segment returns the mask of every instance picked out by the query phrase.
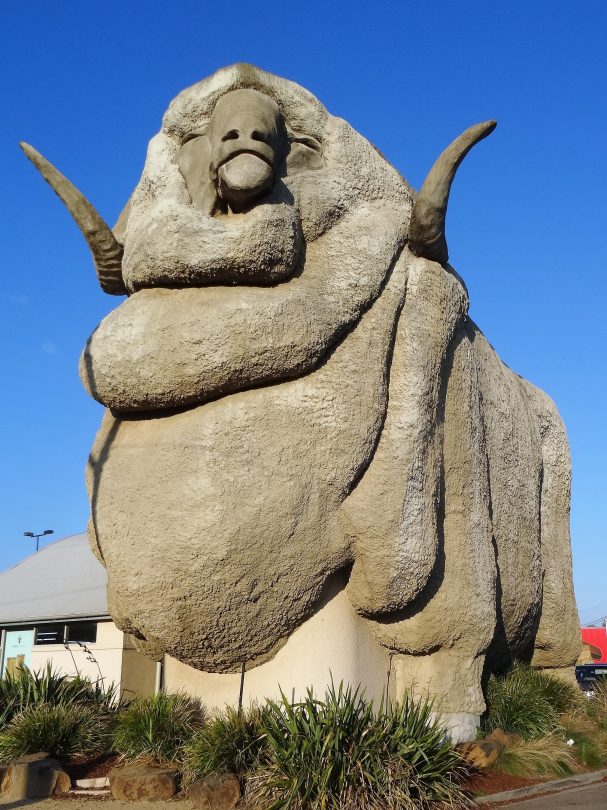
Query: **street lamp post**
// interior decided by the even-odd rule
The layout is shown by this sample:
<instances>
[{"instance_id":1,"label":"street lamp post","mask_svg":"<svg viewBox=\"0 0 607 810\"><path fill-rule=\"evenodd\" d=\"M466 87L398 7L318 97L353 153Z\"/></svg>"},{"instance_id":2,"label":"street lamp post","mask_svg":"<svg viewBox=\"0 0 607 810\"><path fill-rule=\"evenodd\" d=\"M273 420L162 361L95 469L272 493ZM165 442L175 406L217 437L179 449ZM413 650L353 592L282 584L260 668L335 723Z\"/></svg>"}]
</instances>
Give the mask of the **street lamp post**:
<instances>
[{"instance_id":1,"label":"street lamp post","mask_svg":"<svg viewBox=\"0 0 607 810\"><path fill-rule=\"evenodd\" d=\"M40 551L39 550L39 543L40 537L53 534L54 530L47 529L40 533L24 532L24 536L34 538L36 539L36 552Z\"/></svg>"}]
</instances>

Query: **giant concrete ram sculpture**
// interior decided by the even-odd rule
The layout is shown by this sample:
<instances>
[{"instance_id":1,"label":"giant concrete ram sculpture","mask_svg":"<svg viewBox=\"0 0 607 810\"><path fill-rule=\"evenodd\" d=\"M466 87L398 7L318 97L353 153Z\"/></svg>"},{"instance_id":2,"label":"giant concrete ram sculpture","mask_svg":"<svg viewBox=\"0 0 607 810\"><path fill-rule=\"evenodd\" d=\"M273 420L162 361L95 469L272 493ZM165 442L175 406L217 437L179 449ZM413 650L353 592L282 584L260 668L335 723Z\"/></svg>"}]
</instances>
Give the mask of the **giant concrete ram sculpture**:
<instances>
[{"instance_id":1,"label":"giant concrete ram sculpture","mask_svg":"<svg viewBox=\"0 0 607 810\"><path fill-rule=\"evenodd\" d=\"M454 141L438 159L418 194L371 144L301 87L251 66L231 65L184 91L173 101L149 147L143 175L113 232L85 198L30 145L22 148L68 207L91 247L102 290L127 297L94 331L82 353L81 378L90 395L107 407L88 465L92 547L108 569L111 615L151 655L167 654L202 671L224 674L269 662L337 589L390 660L390 691L429 689L459 738L469 734L484 709L483 677L518 657L555 670L572 666L578 653L579 633L572 586L569 529L570 465L565 431L552 400L506 367L468 315L467 289L448 261L445 218L451 182L466 153L494 129L494 121L473 126Z\"/></svg>"}]
</instances>

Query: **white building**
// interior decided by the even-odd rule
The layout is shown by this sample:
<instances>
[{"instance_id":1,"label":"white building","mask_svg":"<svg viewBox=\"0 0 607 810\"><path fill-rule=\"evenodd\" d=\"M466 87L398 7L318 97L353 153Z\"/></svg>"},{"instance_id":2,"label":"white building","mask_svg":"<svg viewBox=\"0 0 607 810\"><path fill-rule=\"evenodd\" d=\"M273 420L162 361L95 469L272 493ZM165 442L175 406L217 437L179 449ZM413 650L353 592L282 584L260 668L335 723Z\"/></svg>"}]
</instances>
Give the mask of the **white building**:
<instances>
[{"instance_id":1,"label":"white building","mask_svg":"<svg viewBox=\"0 0 607 810\"><path fill-rule=\"evenodd\" d=\"M152 693L156 687L157 665L136 651L129 636L118 629L111 620L108 610L106 593L107 573L91 552L86 535L79 534L52 543L0 574L0 674L13 670L22 663L34 670L44 668L49 660L54 669L69 675L78 674L103 683L120 685L121 692L126 698Z\"/></svg>"}]
</instances>

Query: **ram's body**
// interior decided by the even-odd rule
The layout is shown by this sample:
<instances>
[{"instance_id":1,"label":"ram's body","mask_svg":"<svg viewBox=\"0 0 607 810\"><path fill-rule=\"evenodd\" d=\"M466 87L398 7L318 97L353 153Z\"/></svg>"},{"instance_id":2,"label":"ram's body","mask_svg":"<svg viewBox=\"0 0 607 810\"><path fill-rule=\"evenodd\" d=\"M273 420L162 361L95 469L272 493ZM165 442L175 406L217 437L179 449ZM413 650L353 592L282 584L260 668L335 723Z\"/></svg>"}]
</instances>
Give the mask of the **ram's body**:
<instances>
[{"instance_id":1,"label":"ram's body","mask_svg":"<svg viewBox=\"0 0 607 810\"><path fill-rule=\"evenodd\" d=\"M469 318L466 288L447 262L443 231L431 231L441 211L423 191L420 198L370 144L300 87L249 66L233 66L183 92L170 106L120 228L125 254L113 286L131 294L94 332L82 356L82 379L90 393L109 408L90 459L91 541L108 570L111 612L120 627L134 634L147 651L165 652L199 669L222 673L267 660L317 608L334 573L347 575L347 597L381 644L392 652L396 684L430 687L444 711L477 716L483 711L482 673L518 655L557 669L574 663L579 645L568 532L569 460L565 432L551 400L506 368ZM218 139L217 101L226 97L222 117L230 115L230 92L259 91L231 98L276 121L267 160L275 174L272 187L252 203L236 207L212 157L237 129ZM443 153L455 169L469 147L492 128L485 125L464 150ZM434 169L428 183L446 204L449 186Z\"/></svg>"}]
</instances>

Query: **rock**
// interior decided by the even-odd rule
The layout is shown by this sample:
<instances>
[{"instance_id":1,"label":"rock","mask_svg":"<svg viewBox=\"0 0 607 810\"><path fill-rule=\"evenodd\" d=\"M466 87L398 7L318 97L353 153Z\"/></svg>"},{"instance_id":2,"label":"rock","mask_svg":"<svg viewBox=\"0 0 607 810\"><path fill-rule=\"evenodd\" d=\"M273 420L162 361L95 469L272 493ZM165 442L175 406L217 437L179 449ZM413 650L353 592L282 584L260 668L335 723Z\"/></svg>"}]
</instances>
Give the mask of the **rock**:
<instances>
[{"instance_id":1,"label":"rock","mask_svg":"<svg viewBox=\"0 0 607 810\"><path fill-rule=\"evenodd\" d=\"M458 744L456 748L462 757L470 764L479 769L485 769L494 764L503 749L503 745L493 742L485 740L477 740Z\"/></svg>"},{"instance_id":2,"label":"rock","mask_svg":"<svg viewBox=\"0 0 607 810\"><path fill-rule=\"evenodd\" d=\"M176 782L177 770L173 768L147 765L129 765L112 769L109 774L110 788L114 799L125 801L136 801L140 800L155 801L167 801L173 797L177 788Z\"/></svg>"},{"instance_id":3,"label":"rock","mask_svg":"<svg viewBox=\"0 0 607 810\"><path fill-rule=\"evenodd\" d=\"M516 734L506 732L498 727L488 734L486 735L485 740L495 744L501 744L502 749L507 748L520 741L522 737Z\"/></svg>"},{"instance_id":4,"label":"rock","mask_svg":"<svg viewBox=\"0 0 607 810\"><path fill-rule=\"evenodd\" d=\"M456 747L458 751L467 762L479 769L485 769L494 764L498 757L504 749L511 746L522 739L519 735L509 733L504 731L499 727L490 732L483 740L473 740L460 743Z\"/></svg>"},{"instance_id":5,"label":"rock","mask_svg":"<svg viewBox=\"0 0 607 810\"><path fill-rule=\"evenodd\" d=\"M34 799L47 798L53 795L59 785L59 792L66 792L65 785L69 791L71 784L69 778L58 761L49 757L46 753L41 752L24 756L9 763L2 779L0 792L4 801L21 801L27 799Z\"/></svg>"},{"instance_id":6,"label":"rock","mask_svg":"<svg viewBox=\"0 0 607 810\"><path fill-rule=\"evenodd\" d=\"M29 754L18 758L16 761L20 763L31 763L44 760L49 758L49 752L37 752L35 753Z\"/></svg>"},{"instance_id":7,"label":"rock","mask_svg":"<svg viewBox=\"0 0 607 810\"><path fill-rule=\"evenodd\" d=\"M187 794L195 807L201 810L232 810L239 801L241 793L239 780L234 774L214 774L198 780L189 786Z\"/></svg>"},{"instance_id":8,"label":"rock","mask_svg":"<svg viewBox=\"0 0 607 810\"><path fill-rule=\"evenodd\" d=\"M60 794L69 793L71 786L71 779L68 773L63 770L59 770L57 774L57 779L54 792L56 794Z\"/></svg>"}]
</instances>

